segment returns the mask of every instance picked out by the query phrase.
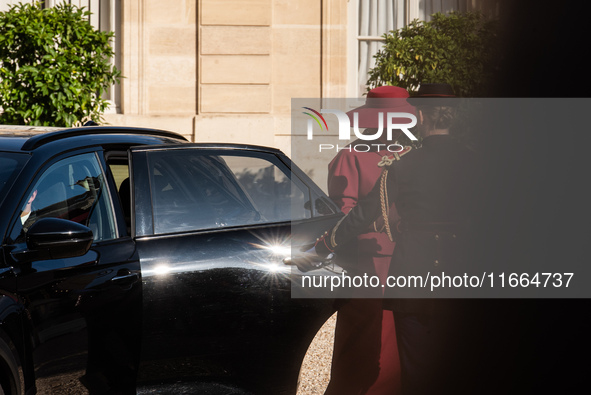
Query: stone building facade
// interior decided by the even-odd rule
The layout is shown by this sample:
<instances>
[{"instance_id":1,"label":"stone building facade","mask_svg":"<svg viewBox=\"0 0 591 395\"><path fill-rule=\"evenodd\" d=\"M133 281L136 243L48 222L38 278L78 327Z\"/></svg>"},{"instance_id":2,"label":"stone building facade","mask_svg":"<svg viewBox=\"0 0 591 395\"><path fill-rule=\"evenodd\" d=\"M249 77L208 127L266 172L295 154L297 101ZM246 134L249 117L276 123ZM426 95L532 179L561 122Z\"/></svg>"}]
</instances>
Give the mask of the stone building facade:
<instances>
[{"instance_id":1,"label":"stone building facade","mask_svg":"<svg viewBox=\"0 0 591 395\"><path fill-rule=\"evenodd\" d=\"M362 93L366 74L383 33L401 27L413 19L428 19L430 14L439 11L482 9L494 13L500 0L170 0L69 0L74 4L86 7L92 12L91 22L99 28L115 32L116 63L125 78L110 91L111 109L105 118L109 124L161 128L178 132L197 142L235 142L275 146L290 154L290 107L292 98L334 98L359 97ZM0 11L5 9L19 0L0 0ZM52 6L62 0L45 0L46 6Z\"/></svg>"}]
</instances>

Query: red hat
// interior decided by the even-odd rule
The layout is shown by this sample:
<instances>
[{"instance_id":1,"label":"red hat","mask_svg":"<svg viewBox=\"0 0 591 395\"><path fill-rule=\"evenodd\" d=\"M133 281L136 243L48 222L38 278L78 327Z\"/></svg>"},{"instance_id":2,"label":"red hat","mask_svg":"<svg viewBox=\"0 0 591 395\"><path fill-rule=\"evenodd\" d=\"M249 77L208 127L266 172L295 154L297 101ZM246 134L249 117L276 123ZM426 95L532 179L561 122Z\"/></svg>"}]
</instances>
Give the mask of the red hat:
<instances>
[{"instance_id":1,"label":"red hat","mask_svg":"<svg viewBox=\"0 0 591 395\"><path fill-rule=\"evenodd\" d=\"M392 86L382 86L371 89L368 93L365 105L347 112L350 122L352 128L354 125L354 113L358 113L358 127L363 128L379 128L379 117L378 113L382 113L383 123L384 129L387 125L387 119L386 117L388 112L400 112L416 114L416 109L405 100L410 96L408 91L404 88ZM409 118L394 118L392 122L402 124L412 122Z\"/></svg>"}]
</instances>

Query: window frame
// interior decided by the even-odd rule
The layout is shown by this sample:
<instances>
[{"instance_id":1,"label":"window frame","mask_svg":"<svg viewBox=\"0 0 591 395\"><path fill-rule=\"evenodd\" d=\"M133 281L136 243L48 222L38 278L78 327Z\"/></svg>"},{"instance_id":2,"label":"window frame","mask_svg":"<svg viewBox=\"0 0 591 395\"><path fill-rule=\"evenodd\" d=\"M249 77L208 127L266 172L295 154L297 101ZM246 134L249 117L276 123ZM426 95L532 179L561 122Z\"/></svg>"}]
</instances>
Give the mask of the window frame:
<instances>
[{"instance_id":1,"label":"window frame","mask_svg":"<svg viewBox=\"0 0 591 395\"><path fill-rule=\"evenodd\" d=\"M129 231L128 231L121 199L120 199L118 187L114 176L112 173L109 163L111 159L118 161L126 161L128 169L128 176L131 183L131 165L129 157L129 152L125 149L111 149L113 150L97 151L101 165L106 175L110 197L112 201L112 206L116 219L119 238L132 237L133 227L133 220L134 214L132 197L130 193L130 206L131 226Z\"/></svg>"},{"instance_id":2,"label":"window frame","mask_svg":"<svg viewBox=\"0 0 591 395\"><path fill-rule=\"evenodd\" d=\"M348 51L347 66L347 96L351 98L358 98L364 96L366 92L359 92L360 64L360 55L359 47L361 41L386 41L380 36L363 36L359 34L360 26L360 0L352 0L348 2L348 20L347 47ZM395 26L394 29L398 29L407 25L415 19L426 21L431 20L430 15L437 12L460 11L465 11L472 8L467 0L428 0L424 1L412 0L389 0L393 2L399 1L403 2L404 13L402 21L398 20L397 24L401 22L401 26Z\"/></svg>"},{"instance_id":3,"label":"window frame","mask_svg":"<svg viewBox=\"0 0 591 395\"><path fill-rule=\"evenodd\" d=\"M121 12L122 2L118 0L108 0L107 7L104 6L104 1L100 0L70 0L69 3L79 7L83 7L92 13L89 19L89 23L94 27L100 31L110 31L115 34L114 39L110 42L114 52L114 56L111 63L119 70L122 70L122 42L121 38L122 34ZM121 113L121 84L114 83L103 95L103 98L110 104L104 113L115 114ZM64 0L44 0L44 4L46 8L53 7L57 4L59 4Z\"/></svg>"}]
</instances>

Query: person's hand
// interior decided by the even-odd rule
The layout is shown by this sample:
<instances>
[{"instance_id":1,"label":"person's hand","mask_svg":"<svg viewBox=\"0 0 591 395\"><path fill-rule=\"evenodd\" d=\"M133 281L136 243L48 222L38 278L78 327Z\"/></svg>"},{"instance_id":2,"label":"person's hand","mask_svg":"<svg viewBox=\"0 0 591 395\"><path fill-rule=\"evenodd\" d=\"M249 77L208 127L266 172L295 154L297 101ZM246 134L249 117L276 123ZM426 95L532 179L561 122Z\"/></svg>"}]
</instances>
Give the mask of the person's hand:
<instances>
[{"instance_id":1,"label":"person's hand","mask_svg":"<svg viewBox=\"0 0 591 395\"><path fill-rule=\"evenodd\" d=\"M301 272L306 272L319 269L328 264L333 260L334 254L330 254L327 256L321 256L317 254L315 245L312 247L295 256L288 258L284 259L284 264L289 265L293 265L297 267Z\"/></svg>"},{"instance_id":2,"label":"person's hand","mask_svg":"<svg viewBox=\"0 0 591 395\"><path fill-rule=\"evenodd\" d=\"M335 251L329 247L329 242L328 238L329 236L329 232L325 232L324 234L317 239L315 244L314 246L314 250L317 255L321 257L327 257L332 253Z\"/></svg>"}]
</instances>

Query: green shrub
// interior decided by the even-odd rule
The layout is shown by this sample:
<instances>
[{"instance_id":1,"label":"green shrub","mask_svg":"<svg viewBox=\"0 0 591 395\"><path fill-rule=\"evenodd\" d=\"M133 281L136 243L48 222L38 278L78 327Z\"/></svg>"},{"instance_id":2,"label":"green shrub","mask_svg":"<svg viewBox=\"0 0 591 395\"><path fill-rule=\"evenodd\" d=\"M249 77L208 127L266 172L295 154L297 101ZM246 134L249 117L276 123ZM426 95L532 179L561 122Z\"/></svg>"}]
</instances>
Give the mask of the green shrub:
<instances>
[{"instance_id":1,"label":"green shrub","mask_svg":"<svg viewBox=\"0 0 591 395\"><path fill-rule=\"evenodd\" d=\"M109 41L115 36L112 32L101 32L92 27L88 19L90 12L65 3L45 10L41 1L34 4L19 4L0 14L0 102L3 112L0 116L0 123L52 126L70 126L77 122L89 120L99 123L108 104L101 96L112 84L119 82L120 72L109 62L114 53Z\"/></svg>"},{"instance_id":2,"label":"green shrub","mask_svg":"<svg viewBox=\"0 0 591 395\"><path fill-rule=\"evenodd\" d=\"M414 20L410 25L384 35L386 40L384 48L376 54L376 66L369 71L368 89L383 85L390 85L402 87L414 92L420 83L448 83L454 87L456 95L464 97L481 97L486 95L491 75L495 72L498 61L497 23L484 17L481 13L468 12L464 13L453 12L447 15L439 13L432 15L432 20L428 22Z\"/></svg>"}]
</instances>

